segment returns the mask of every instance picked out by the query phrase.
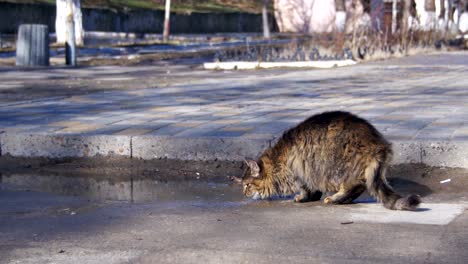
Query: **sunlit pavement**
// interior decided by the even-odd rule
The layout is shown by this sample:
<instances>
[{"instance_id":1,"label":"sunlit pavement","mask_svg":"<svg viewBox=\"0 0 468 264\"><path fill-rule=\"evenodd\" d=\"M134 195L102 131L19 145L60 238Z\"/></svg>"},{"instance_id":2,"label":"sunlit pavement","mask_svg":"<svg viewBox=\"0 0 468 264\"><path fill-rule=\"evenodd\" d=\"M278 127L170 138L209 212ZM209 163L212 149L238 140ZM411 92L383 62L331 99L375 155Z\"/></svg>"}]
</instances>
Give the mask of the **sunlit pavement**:
<instances>
[{"instance_id":1,"label":"sunlit pavement","mask_svg":"<svg viewBox=\"0 0 468 264\"><path fill-rule=\"evenodd\" d=\"M142 67L104 67L69 69L58 68L30 70L3 69L0 73L0 86L3 91L0 107L0 124L2 153L17 156L71 156L122 155L148 159L162 157L185 159L240 159L245 156L254 156L274 142L281 132L316 113L332 110L350 111L368 119L394 144L396 163L421 162L437 166L468 167L467 153L468 131L468 92L467 88L468 52L455 52L410 57L328 70L270 70L235 72L215 72L192 68L186 65L162 65ZM26 101L18 99L17 90L26 98L32 98ZM67 96L67 82L71 88ZM54 85L65 88L54 90ZM47 81L52 85L47 89Z\"/></svg>"}]
</instances>

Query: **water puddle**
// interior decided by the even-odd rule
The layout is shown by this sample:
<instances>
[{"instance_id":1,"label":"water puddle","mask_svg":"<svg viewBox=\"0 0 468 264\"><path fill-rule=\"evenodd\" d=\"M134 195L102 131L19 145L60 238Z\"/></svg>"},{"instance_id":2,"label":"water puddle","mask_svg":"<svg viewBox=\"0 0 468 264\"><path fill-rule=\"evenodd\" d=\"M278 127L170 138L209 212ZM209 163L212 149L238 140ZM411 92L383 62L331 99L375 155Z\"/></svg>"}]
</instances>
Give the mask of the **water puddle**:
<instances>
[{"instance_id":1,"label":"water puddle","mask_svg":"<svg viewBox=\"0 0 468 264\"><path fill-rule=\"evenodd\" d=\"M116 179L114 178L75 177L59 176L13 174L0 176L0 189L11 190L26 190L50 193L69 196L80 196L92 201L124 201L131 202L168 201L193 201L198 202L208 201L216 203L231 202L238 202L244 199L240 187L224 182L211 182L202 180L180 181L170 181L151 178L137 178L129 177Z\"/></svg>"}]
</instances>

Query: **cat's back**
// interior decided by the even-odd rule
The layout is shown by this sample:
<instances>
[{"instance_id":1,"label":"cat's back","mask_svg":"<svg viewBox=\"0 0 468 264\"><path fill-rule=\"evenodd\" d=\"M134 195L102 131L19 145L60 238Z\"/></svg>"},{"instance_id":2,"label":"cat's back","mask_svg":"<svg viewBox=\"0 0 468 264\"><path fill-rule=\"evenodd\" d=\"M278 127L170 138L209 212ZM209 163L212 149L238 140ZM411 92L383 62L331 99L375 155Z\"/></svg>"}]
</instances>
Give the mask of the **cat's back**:
<instances>
[{"instance_id":1,"label":"cat's back","mask_svg":"<svg viewBox=\"0 0 468 264\"><path fill-rule=\"evenodd\" d=\"M348 112L340 111L334 111L332 112L326 112L312 116L301 123L297 126L284 133L282 140L291 144L303 143L312 144L323 144L329 148L338 147L345 145L364 146L371 147L373 146L383 148L391 146L380 133L366 120Z\"/></svg>"}]
</instances>

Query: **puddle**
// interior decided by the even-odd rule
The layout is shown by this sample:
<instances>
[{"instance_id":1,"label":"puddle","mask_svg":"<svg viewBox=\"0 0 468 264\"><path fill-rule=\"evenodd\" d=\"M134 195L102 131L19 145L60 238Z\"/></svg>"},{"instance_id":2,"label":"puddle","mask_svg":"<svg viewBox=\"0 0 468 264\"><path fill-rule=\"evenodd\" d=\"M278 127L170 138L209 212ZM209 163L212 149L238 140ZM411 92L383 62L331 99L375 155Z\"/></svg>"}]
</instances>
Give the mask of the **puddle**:
<instances>
[{"instance_id":1,"label":"puddle","mask_svg":"<svg viewBox=\"0 0 468 264\"><path fill-rule=\"evenodd\" d=\"M240 187L226 183L210 182L201 180L193 181L164 181L152 178L140 178L136 179L132 177L116 180L111 178L107 179L88 177L49 176L41 175L14 175L0 176L1 182L0 189L11 190L26 190L50 193L69 196L80 196L92 201L124 201L131 202L168 201L208 201L217 203L224 202L238 202L244 199Z\"/></svg>"}]
</instances>

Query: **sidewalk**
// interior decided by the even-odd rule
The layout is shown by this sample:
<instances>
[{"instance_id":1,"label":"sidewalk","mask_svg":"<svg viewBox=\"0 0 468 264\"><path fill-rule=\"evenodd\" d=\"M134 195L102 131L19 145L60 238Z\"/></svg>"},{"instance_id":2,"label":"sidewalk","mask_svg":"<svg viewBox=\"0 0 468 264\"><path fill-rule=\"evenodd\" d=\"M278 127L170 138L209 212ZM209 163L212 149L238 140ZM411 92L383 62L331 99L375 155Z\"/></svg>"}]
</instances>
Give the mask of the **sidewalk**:
<instances>
[{"instance_id":1,"label":"sidewalk","mask_svg":"<svg viewBox=\"0 0 468 264\"><path fill-rule=\"evenodd\" d=\"M121 155L147 159L166 157L180 159L215 159L238 160L244 157L255 157L265 148L271 145L284 130L295 125L311 115L330 110L349 111L366 118L394 143L394 163L422 162L430 165L468 168L468 52L458 52L413 57L328 70L271 70L236 72L215 72L192 69L188 66L104 67L69 69L57 68L33 70L0 69L0 91L20 89L27 100L13 99L0 98L0 146L2 155L59 157L72 156ZM51 92L29 97L27 93L35 93L35 87L43 87L50 86L65 87L59 94ZM23 89L27 82L31 89Z\"/></svg>"}]
</instances>

